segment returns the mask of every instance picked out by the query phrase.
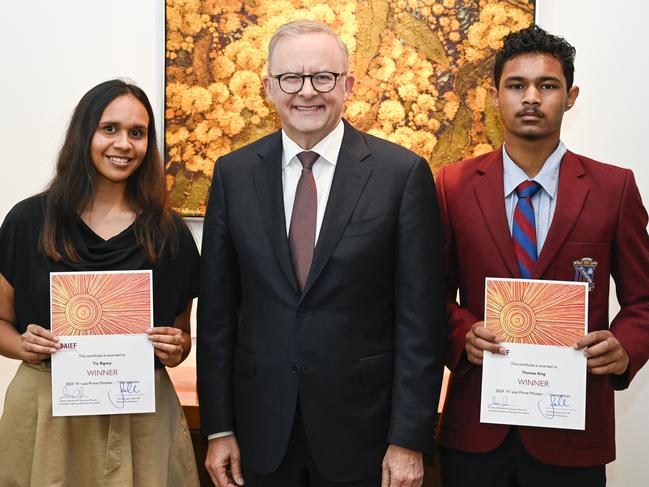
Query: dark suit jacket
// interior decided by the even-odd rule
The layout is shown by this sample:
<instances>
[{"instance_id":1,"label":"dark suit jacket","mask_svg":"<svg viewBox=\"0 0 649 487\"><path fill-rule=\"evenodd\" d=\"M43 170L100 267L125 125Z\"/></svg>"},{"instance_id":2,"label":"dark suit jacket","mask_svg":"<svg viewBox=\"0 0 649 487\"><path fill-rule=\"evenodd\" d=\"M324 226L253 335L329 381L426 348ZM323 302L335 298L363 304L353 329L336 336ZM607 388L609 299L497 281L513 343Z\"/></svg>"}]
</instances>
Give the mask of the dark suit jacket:
<instances>
[{"instance_id":1,"label":"dark suit jacket","mask_svg":"<svg viewBox=\"0 0 649 487\"><path fill-rule=\"evenodd\" d=\"M380 474L380 464L388 443L426 452L434 450L433 429L447 329L444 302L441 231L433 177L425 161L407 149L357 131L347 124L310 273L303 294L298 291L287 242L281 171L282 137L279 131L217 160L204 227L202 258L204 276L198 316L198 386L203 434L235 430L245 466L263 474L276 470L283 457L292 427L298 396L310 448L319 471L330 480L347 481Z\"/></svg>"},{"instance_id":2,"label":"dark suit jacket","mask_svg":"<svg viewBox=\"0 0 649 487\"><path fill-rule=\"evenodd\" d=\"M530 454L543 462L556 465L581 466L604 464L614 460L614 389L624 389L649 357L649 238L646 231L647 216L631 171L591 160L568 151L561 162L557 205L550 229L533 273L533 279L575 280L574 261L588 256L598 262L595 274L595 286L589 295L589 331L608 329L609 275L614 278L621 309L609 327L630 355L628 374L621 376L587 376L586 431L519 427L521 438ZM502 153L500 149L477 158L448 166L439 173L437 181L442 218L446 236L445 250L449 265L447 296L451 329L446 363L453 373L439 431L441 445L468 452L485 452L495 448L505 439L509 426L479 423L479 415L482 368L469 364L464 351L465 335L473 324L484 317L484 277L520 277L506 216L504 201ZM458 287L460 292L460 306L455 302Z\"/></svg>"}]
</instances>

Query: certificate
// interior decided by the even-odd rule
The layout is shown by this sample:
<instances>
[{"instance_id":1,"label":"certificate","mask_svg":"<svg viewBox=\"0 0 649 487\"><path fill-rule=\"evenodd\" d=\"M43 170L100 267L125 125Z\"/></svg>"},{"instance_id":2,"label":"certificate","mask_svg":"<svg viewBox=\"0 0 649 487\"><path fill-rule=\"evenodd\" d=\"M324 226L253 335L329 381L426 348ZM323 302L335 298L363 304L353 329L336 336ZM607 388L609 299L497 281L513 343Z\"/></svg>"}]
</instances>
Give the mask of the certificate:
<instances>
[{"instance_id":1,"label":"certificate","mask_svg":"<svg viewBox=\"0 0 649 487\"><path fill-rule=\"evenodd\" d=\"M581 350L573 350L573 346L587 332L588 312L588 284L584 282L570 282L487 278L485 285L485 326L497 336L508 351L506 355L484 352L480 417L482 423L491 423L584 430L585 426L586 372L586 358Z\"/></svg>"},{"instance_id":2,"label":"certificate","mask_svg":"<svg viewBox=\"0 0 649 487\"><path fill-rule=\"evenodd\" d=\"M155 412L154 350L145 331L152 326L152 273L148 271L89 272L50 273L51 330L62 346L52 357L52 398L53 416L69 416Z\"/></svg>"}]
</instances>

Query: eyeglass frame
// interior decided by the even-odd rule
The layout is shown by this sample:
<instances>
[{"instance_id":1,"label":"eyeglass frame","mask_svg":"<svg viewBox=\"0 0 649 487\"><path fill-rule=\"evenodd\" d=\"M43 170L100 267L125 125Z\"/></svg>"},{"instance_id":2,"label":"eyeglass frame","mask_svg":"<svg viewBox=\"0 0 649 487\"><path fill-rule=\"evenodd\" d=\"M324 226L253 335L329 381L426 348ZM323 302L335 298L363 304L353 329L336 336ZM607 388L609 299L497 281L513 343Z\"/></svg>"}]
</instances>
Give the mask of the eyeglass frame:
<instances>
[{"instance_id":1,"label":"eyeglass frame","mask_svg":"<svg viewBox=\"0 0 649 487\"><path fill-rule=\"evenodd\" d=\"M270 75L270 77L276 79L280 88L284 93L289 94L294 94L298 93L303 89L306 78L309 78L311 86L316 92L324 94L325 93L329 93L334 90L337 85L338 78L347 74L346 72L342 72L338 73L329 71L321 71L311 74L304 74L292 72L287 72L276 75ZM326 91L323 91L315 87L313 83L313 77L324 73L329 74L334 76L334 83L331 89ZM287 75L295 75L301 78L302 82L300 86L296 91L292 92L288 92L282 87L281 83L280 78Z\"/></svg>"}]
</instances>

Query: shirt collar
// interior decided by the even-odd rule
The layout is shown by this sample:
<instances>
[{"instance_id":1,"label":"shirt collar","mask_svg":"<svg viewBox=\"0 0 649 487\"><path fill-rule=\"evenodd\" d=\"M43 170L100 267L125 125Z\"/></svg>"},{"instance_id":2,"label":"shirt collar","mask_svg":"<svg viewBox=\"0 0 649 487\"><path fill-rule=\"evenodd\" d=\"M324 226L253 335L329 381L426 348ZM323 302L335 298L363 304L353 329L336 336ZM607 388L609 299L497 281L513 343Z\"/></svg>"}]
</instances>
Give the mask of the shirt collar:
<instances>
[{"instance_id":1,"label":"shirt collar","mask_svg":"<svg viewBox=\"0 0 649 487\"><path fill-rule=\"evenodd\" d=\"M558 185L559 173L561 161L567 150L566 146L560 141L556 149L546 160L541 170L532 180L537 182L553 200L556 196ZM512 193L519 184L529 179L525 173L508 155L504 143L502 148L504 177L504 196L507 197Z\"/></svg>"},{"instance_id":2,"label":"shirt collar","mask_svg":"<svg viewBox=\"0 0 649 487\"><path fill-rule=\"evenodd\" d=\"M328 134L314 146L311 150L318 153L321 159L335 166L337 162L338 157L342 143L344 132L344 124L341 120L337 126ZM283 146L282 169L283 171L291 162L296 159L297 154L305 150L296 143L282 130L282 142Z\"/></svg>"}]
</instances>

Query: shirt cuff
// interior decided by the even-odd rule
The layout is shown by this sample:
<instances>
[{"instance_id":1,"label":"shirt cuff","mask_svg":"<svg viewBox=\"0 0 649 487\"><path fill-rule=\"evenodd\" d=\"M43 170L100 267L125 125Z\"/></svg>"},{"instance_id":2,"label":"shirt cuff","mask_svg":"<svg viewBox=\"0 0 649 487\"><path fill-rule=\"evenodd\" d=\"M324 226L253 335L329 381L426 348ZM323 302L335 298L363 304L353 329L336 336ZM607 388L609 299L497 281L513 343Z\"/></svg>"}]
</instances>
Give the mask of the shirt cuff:
<instances>
[{"instance_id":1,"label":"shirt cuff","mask_svg":"<svg viewBox=\"0 0 649 487\"><path fill-rule=\"evenodd\" d=\"M232 431L226 431L222 432L211 434L207 436L207 439L210 440L227 436L233 435L235 433Z\"/></svg>"}]
</instances>

